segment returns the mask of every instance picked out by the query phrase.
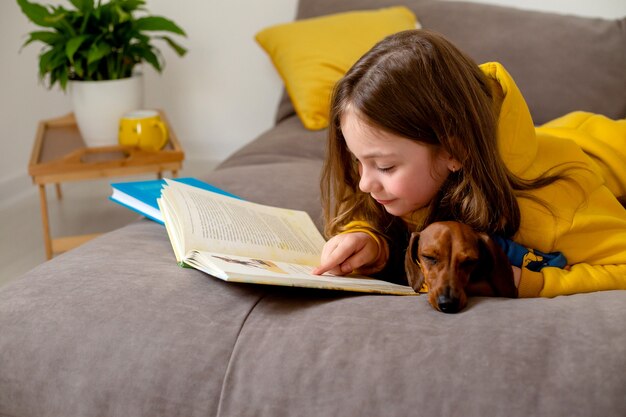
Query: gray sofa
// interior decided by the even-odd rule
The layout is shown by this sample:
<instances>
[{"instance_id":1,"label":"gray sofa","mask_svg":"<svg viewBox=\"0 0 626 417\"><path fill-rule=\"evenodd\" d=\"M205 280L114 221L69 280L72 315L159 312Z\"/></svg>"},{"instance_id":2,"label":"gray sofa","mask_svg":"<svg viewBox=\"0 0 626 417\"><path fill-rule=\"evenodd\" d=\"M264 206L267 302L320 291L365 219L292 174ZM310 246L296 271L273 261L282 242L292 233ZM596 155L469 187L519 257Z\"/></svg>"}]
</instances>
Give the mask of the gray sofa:
<instances>
[{"instance_id":1,"label":"gray sofa","mask_svg":"<svg viewBox=\"0 0 626 417\"><path fill-rule=\"evenodd\" d=\"M0 289L0 416L411 416L626 416L626 291L611 291L544 299L473 298L464 312L452 316L433 311L425 297L400 297L225 283L199 272L177 267L164 227L145 219L116 230L43 264ZM611 21L533 12L468 3L407 0L424 27L443 32L478 61L499 60L508 68L527 98L535 121L540 123L574 109L589 110L626 118L626 19ZM308 211L321 227L318 177L324 154L325 131L305 131L286 95L278 108L276 126L231 156L216 170L203 179L249 200ZM394 3L388 0L302 0L297 13L302 18L353 9L380 7Z\"/></svg>"}]
</instances>

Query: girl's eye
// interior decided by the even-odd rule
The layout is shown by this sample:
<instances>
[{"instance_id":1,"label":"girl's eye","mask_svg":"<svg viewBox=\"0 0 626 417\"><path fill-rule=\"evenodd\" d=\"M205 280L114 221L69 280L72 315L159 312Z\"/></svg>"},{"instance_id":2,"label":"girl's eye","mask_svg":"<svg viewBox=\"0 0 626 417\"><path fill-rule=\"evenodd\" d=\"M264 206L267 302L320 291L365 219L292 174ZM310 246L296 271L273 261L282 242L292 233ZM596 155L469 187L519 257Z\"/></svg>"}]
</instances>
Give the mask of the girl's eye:
<instances>
[{"instance_id":1,"label":"girl's eye","mask_svg":"<svg viewBox=\"0 0 626 417\"><path fill-rule=\"evenodd\" d=\"M392 171L394 167L392 166L390 167L377 167L377 169L379 172L386 173Z\"/></svg>"}]
</instances>

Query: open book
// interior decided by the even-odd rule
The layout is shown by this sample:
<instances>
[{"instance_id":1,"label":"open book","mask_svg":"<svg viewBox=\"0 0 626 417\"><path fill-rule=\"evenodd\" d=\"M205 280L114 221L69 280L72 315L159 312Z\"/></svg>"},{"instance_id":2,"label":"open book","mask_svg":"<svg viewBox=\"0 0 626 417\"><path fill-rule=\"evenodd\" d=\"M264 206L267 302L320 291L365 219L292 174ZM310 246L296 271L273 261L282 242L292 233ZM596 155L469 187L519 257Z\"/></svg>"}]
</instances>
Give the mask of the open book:
<instances>
[{"instance_id":1,"label":"open book","mask_svg":"<svg viewBox=\"0 0 626 417\"><path fill-rule=\"evenodd\" d=\"M166 179L167 183L158 202L177 262L181 265L190 266L222 280L249 283L316 288L374 293L405 295L415 295L413 288L363 276L336 276L329 274L315 275L310 272L319 264L321 251L325 242L307 212L267 206L236 199Z\"/></svg>"}]
</instances>

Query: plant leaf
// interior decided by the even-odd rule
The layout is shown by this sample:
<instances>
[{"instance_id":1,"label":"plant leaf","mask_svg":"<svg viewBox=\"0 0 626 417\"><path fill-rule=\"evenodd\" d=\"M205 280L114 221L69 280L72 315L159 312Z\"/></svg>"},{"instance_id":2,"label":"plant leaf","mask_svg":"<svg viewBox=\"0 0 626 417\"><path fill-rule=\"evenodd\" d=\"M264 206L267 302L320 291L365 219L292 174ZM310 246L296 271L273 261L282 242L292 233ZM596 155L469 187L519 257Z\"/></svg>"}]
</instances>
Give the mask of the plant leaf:
<instances>
[{"instance_id":1,"label":"plant leaf","mask_svg":"<svg viewBox=\"0 0 626 417\"><path fill-rule=\"evenodd\" d=\"M139 31L166 31L178 34L182 36L186 36L186 33L177 25L172 21L166 18L158 16L149 16L137 19L134 24L134 28Z\"/></svg>"},{"instance_id":2,"label":"plant leaf","mask_svg":"<svg viewBox=\"0 0 626 417\"><path fill-rule=\"evenodd\" d=\"M74 72L79 79L82 79L84 76L83 61L81 60L76 60L73 66Z\"/></svg>"},{"instance_id":3,"label":"plant leaf","mask_svg":"<svg viewBox=\"0 0 626 417\"><path fill-rule=\"evenodd\" d=\"M44 80L46 74L50 74L49 84L48 87L51 88L58 78L56 74L60 71L67 71L67 62L61 46L58 46L40 55L39 76L40 80Z\"/></svg>"},{"instance_id":4,"label":"plant leaf","mask_svg":"<svg viewBox=\"0 0 626 417\"><path fill-rule=\"evenodd\" d=\"M128 12L122 7L118 4L117 3L112 6L112 13L113 13L118 16L117 17L117 23L121 23L126 22L130 20L132 20L132 14Z\"/></svg>"},{"instance_id":5,"label":"plant leaf","mask_svg":"<svg viewBox=\"0 0 626 417\"><path fill-rule=\"evenodd\" d=\"M94 9L94 4L93 0L70 0L70 1L74 6L77 9L84 13L87 13Z\"/></svg>"},{"instance_id":6,"label":"plant leaf","mask_svg":"<svg viewBox=\"0 0 626 417\"><path fill-rule=\"evenodd\" d=\"M60 46L53 49L54 53L48 63L49 71L52 71L60 67L66 68L68 65L67 59Z\"/></svg>"},{"instance_id":7,"label":"plant leaf","mask_svg":"<svg viewBox=\"0 0 626 417\"><path fill-rule=\"evenodd\" d=\"M90 65L95 62L100 60L111 52L111 46L105 43L94 43L89 50L87 58L87 62L89 66Z\"/></svg>"},{"instance_id":8,"label":"plant leaf","mask_svg":"<svg viewBox=\"0 0 626 417\"><path fill-rule=\"evenodd\" d=\"M91 35L80 35L71 38L66 44L65 48L65 52L68 59L69 59L72 63L74 59L74 55L84 41L88 39Z\"/></svg>"},{"instance_id":9,"label":"plant leaf","mask_svg":"<svg viewBox=\"0 0 626 417\"><path fill-rule=\"evenodd\" d=\"M26 0L17 0L17 2L20 7L22 11L27 17L30 20L38 26L49 27L55 26L46 19L52 16L46 7L40 5L35 3L31 3Z\"/></svg>"},{"instance_id":10,"label":"plant leaf","mask_svg":"<svg viewBox=\"0 0 626 417\"><path fill-rule=\"evenodd\" d=\"M56 53L55 49L51 49L41 54L39 58L39 70L40 78L43 78L47 72L49 72L51 68L49 64L52 58Z\"/></svg>"},{"instance_id":11,"label":"plant leaf","mask_svg":"<svg viewBox=\"0 0 626 417\"><path fill-rule=\"evenodd\" d=\"M48 30L31 31L23 47L37 41L44 45L39 55L39 76L51 87L58 82L64 89L69 79L100 80L119 78L130 75L135 65L144 61L160 72L165 63L159 49L152 45L152 40L161 39L172 48L179 57L187 53L187 49L175 41L176 35L186 36L184 30L171 20L161 16L152 16L145 14L138 18L133 13L138 11L147 12L144 0L68 0L72 7L66 8L60 5L40 4L31 1L39 0L16 0L22 11L31 22Z\"/></svg>"},{"instance_id":12,"label":"plant leaf","mask_svg":"<svg viewBox=\"0 0 626 417\"><path fill-rule=\"evenodd\" d=\"M187 53L187 49L178 44L168 36L158 36L157 38L161 39L165 41L169 44L171 48L175 50L175 51L179 56L183 56Z\"/></svg>"},{"instance_id":13,"label":"plant leaf","mask_svg":"<svg viewBox=\"0 0 626 417\"><path fill-rule=\"evenodd\" d=\"M68 73L67 68L61 68L60 71L59 79L60 85L62 90L65 90L67 85L68 79Z\"/></svg>"},{"instance_id":14,"label":"plant leaf","mask_svg":"<svg viewBox=\"0 0 626 417\"><path fill-rule=\"evenodd\" d=\"M44 19L46 26L55 28L58 31L62 33L69 33L73 35L75 31L70 22L71 18L79 12L71 11L66 9L61 6L49 6L50 11L49 15L44 17Z\"/></svg>"},{"instance_id":15,"label":"plant leaf","mask_svg":"<svg viewBox=\"0 0 626 417\"><path fill-rule=\"evenodd\" d=\"M55 32L47 31L34 31L29 34L30 36L28 40L24 43L22 47L23 47L35 41L40 41L49 45L53 45L59 41L63 39L63 36Z\"/></svg>"},{"instance_id":16,"label":"plant leaf","mask_svg":"<svg viewBox=\"0 0 626 417\"><path fill-rule=\"evenodd\" d=\"M57 72L58 71L51 71L48 79L49 87L50 89L54 83L56 83L58 79Z\"/></svg>"},{"instance_id":17,"label":"plant leaf","mask_svg":"<svg viewBox=\"0 0 626 417\"><path fill-rule=\"evenodd\" d=\"M144 0L126 0L122 2L121 3L120 5L126 12L131 13L137 10L145 10L142 6L146 5Z\"/></svg>"},{"instance_id":18,"label":"plant leaf","mask_svg":"<svg viewBox=\"0 0 626 417\"><path fill-rule=\"evenodd\" d=\"M157 56L149 49L145 48L140 48L136 51L138 56L139 56L147 62L159 72L161 72L162 68Z\"/></svg>"}]
</instances>

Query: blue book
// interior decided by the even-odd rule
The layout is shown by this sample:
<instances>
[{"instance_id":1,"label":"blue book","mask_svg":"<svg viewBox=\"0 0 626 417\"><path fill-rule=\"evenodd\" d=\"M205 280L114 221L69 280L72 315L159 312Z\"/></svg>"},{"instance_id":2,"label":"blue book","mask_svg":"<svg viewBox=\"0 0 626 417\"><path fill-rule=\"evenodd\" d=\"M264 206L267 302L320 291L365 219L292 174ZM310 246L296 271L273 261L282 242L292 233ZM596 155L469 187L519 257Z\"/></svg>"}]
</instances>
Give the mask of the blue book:
<instances>
[{"instance_id":1,"label":"blue book","mask_svg":"<svg viewBox=\"0 0 626 417\"><path fill-rule=\"evenodd\" d=\"M109 199L138 213L154 221L163 225L164 222L157 203L157 199L161 196L161 191L166 181L162 179L156 179L154 180L138 181L111 183L113 192ZM207 183L191 177L175 178L171 180L213 192L235 198L240 199L239 197Z\"/></svg>"}]
</instances>

